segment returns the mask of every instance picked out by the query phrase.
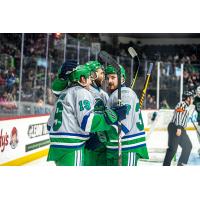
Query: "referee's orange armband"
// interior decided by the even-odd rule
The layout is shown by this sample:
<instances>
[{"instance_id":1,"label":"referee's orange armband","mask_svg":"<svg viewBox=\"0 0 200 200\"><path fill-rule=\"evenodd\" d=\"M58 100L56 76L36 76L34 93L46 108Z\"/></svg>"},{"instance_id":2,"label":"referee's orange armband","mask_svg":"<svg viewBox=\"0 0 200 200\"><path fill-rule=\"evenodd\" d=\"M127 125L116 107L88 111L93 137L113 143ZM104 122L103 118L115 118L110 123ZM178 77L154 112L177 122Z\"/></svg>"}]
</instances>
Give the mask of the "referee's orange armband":
<instances>
[{"instance_id":1,"label":"referee's orange armband","mask_svg":"<svg viewBox=\"0 0 200 200\"><path fill-rule=\"evenodd\" d=\"M176 112L182 112L186 111L182 108L180 107L176 109Z\"/></svg>"}]
</instances>

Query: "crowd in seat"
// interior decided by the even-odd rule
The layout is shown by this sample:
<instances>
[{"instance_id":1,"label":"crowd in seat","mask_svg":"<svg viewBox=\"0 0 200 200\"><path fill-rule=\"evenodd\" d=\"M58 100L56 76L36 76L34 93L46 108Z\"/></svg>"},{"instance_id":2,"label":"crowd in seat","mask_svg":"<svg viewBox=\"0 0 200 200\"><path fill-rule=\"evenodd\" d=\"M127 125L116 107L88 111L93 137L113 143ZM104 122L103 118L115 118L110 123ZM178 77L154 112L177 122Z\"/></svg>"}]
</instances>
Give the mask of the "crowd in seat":
<instances>
[{"instance_id":1,"label":"crowd in seat","mask_svg":"<svg viewBox=\"0 0 200 200\"><path fill-rule=\"evenodd\" d=\"M78 39L82 40L85 45L90 46L92 42L101 42L101 48L116 56L121 56L121 60L125 65L129 75L130 73L130 67L126 58L130 58L127 51L128 47L131 46L135 48L141 60L161 61L161 82L160 89L164 91L164 95L173 85L173 89L179 91L180 83L180 65L185 63L184 72L184 89L193 90L198 86L200 82L199 78L200 64L200 45L147 45L135 44L131 42L127 44L120 44L117 47L100 41L98 34L94 35L80 34L70 34L70 37L76 37L75 41ZM21 101L35 102L39 108L37 112L43 112L41 108L44 102L44 93L45 71L47 64L45 59L46 55L46 44L47 34L25 34L24 43L24 53L22 77ZM21 34L0 34L0 110L8 110L17 109L17 102L19 98L20 69L21 47ZM64 36L58 37L51 33L49 40L49 67L47 71L47 80L46 103L50 105L54 105L55 99L50 88L52 80L55 78L57 71L63 60L63 46ZM146 100L146 109L156 109L156 104L155 93L150 92ZM166 108L171 107L171 102L166 98L162 98L161 101L160 106ZM76 49L72 49L67 52L68 59L76 58L77 54ZM156 73L153 73L151 80L151 87L156 87ZM87 61L88 54L85 53L81 62ZM144 77L144 69L140 75ZM83 56L83 50L79 55Z\"/></svg>"}]
</instances>

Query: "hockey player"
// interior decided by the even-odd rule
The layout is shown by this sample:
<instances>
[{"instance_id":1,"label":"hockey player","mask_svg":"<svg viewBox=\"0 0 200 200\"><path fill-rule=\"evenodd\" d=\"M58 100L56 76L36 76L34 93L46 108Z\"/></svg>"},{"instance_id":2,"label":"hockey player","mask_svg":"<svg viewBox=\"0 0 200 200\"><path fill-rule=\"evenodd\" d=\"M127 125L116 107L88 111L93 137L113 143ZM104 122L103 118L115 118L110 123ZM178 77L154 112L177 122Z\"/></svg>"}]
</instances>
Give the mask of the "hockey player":
<instances>
[{"instance_id":1,"label":"hockey player","mask_svg":"<svg viewBox=\"0 0 200 200\"><path fill-rule=\"evenodd\" d=\"M72 71L77 65L77 61L73 60L65 60L67 61L63 63L59 69L55 79L53 81L51 87L53 94L58 98L61 93L62 92L69 87L70 87L71 81L70 83L69 75ZM47 129L49 132L52 122L53 124L53 116L51 116L48 121L47 124Z\"/></svg>"},{"instance_id":2,"label":"hockey player","mask_svg":"<svg viewBox=\"0 0 200 200\"><path fill-rule=\"evenodd\" d=\"M182 148L182 151L180 157L178 161L178 166L182 166L187 164L191 150L192 150L192 144L189 138L185 129L186 128L189 116L189 107L193 102L193 93L189 91L185 91L183 95L183 101L178 103L176 107L175 108L174 114L171 122L169 123L168 128L168 147L164 160L163 165L166 166L170 166L172 160L177 150L179 144Z\"/></svg>"},{"instance_id":3,"label":"hockey player","mask_svg":"<svg viewBox=\"0 0 200 200\"><path fill-rule=\"evenodd\" d=\"M200 86L198 86L196 90L196 95L194 99L194 103L193 103L195 106L195 108L197 112L197 120L199 127L200 125Z\"/></svg>"},{"instance_id":4,"label":"hockey player","mask_svg":"<svg viewBox=\"0 0 200 200\"><path fill-rule=\"evenodd\" d=\"M55 108L50 117L54 116L53 117L53 122L50 126L50 132L49 130L50 140L50 146L47 161L54 161L56 165L61 166L80 166L84 164L84 147L85 143L89 138L89 132L94 132L108 130L112 127L108 124L116 123L118 119L121 120L123 115L122 114L126 112L126 107L122 106L115 111L111 110L105 111L104 115L94 113L94 98L88 90L91 83L90 80L90 71L87 67L79 66L70 73L69 77L71 84L69 88L65 90L60 94L56 103Z\"/></svg>"},{"instance_id":5,"label":"hockey player","mask_svg":"<svg viewBox=\"0 0 200 200\"><path fill-rule=\"evenodd\" d=\"M101 89L103 82L105 79L105 75L103 67L98 61L90 61L85 64L85 66L90 68L91 70L91 75L92 83L89 89L91 93L95 100L95 107L94 105L95 112L99 112L103 113L105 110L106 104L108 100L109 97L107 93ZM91 133L90 135L90 139L86 142L85 149L85 165L88 166L106 166L106 146L105 148L106 137L105 132L99 132L97 133Z\"/></svg>"},{"instance_id":6,"label":"hockey player","mask_svg":"<svg viewBox=\"0 0 200 200\"><path fill-rule=\"evenodd\" d=\"M106 77L109 91L111 94L108 101L108 109L116 106L118 99L118 84L121 84L121 88L122 104L127 106L126 119L121 121L121 125L122 133L121 131L122 145L122 166L136 166L139 158L143 158L148 159L148 153L146 145L146 136L144 130L144 126L138 98L134 91L129 88L125 86L125 81L126 77L125 70L121 65L121 83L118 83L118 79L116 69L112 66L108 66L105 71L106 73ZM106 145L107 149L107 165L115 166L118 165L118 134L117 129L113 126L112 130L107 131L109 140ZM117 125L117 123L114 124Z\"/></svg>"}]
</instances>

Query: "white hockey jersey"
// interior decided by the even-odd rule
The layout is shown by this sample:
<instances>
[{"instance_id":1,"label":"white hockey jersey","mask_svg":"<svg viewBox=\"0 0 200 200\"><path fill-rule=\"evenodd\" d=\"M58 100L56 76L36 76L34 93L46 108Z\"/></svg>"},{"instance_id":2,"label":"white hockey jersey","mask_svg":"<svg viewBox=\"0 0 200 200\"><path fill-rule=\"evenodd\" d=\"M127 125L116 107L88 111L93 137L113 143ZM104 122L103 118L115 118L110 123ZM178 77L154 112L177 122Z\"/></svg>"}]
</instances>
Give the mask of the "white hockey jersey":
<instances>
[{"instance_id":1,"label":"white hockey jersey","mask_svg":"<svg viewBox=\"0 0 200 200\"><path fill-rule=\"evenodd\" d=\"M109 97L107 93L103 90L100 88L98 88L98 89L92 86L91 85L89 91L90 91L95 100L95 102L99 100L98 99L102 100L105 106L107 104Z\"/></svg>"},{"instance_id":2,"label":"white hockey jersey","mask_svg":"<svg viewBox=\"0 0 200 200\"><path fill-rule=\"evenodd\" d=\"M106 122L102 114L95 114L93 113L95 101L92 95L89 91L84 88L80 86L76 86L68 89L61 93L56 103L54 111L51 114L48 123L49 127L50 143L50 148L48 158L48 160L55 160L59 156L64 153L64 151L80 147L84 145L85 141L89 139L89 132L94 132L108 130L111 128Z\"/></svg>"},{"instance_id":3,"label":"white hockey jersey","mask_svg":"<svg viewBox=\"0 0 200 200\"><path fill-rule=\"evenodd\" d=\"M133 151L139 153L141 157L146 158L148 158L148 153L146 147L146 135L144 129L144 125L139 102L138 98L134 91L130 88L126 87L122 87L121 89L122 105L127 105L128 109L126 115L126 119L125 119L121 121L121 125L122 149L124 151ZM118 130L117 125L116 123L114 128L112 131L113 134L109 133L111 132L108 133L109 141L107 144L107 149L114 150L118 150ZM109 99L107 104L108 108L111 108L117 105L118 99L118 90L115 90L111 95Z\"/></svg>"}]
</instances>

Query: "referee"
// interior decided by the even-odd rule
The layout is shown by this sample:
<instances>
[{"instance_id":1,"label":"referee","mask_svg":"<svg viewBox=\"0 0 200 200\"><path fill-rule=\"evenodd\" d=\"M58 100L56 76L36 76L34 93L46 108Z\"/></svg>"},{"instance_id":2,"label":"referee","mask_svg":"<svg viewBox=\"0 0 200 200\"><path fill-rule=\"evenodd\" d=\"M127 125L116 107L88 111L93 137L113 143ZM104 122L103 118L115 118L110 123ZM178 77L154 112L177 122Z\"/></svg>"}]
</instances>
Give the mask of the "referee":
<instances>
[{"instance_id":1,"label":"referee","mask_svg":"<svg viewBox=\"0 0 200 200\"><path fill-rule=\"evenodd\" d=\"M187 125L187 123L189 116L189 107L193 102L193 93L189 91L185 91L183 95L183 101L178 103L176 107L175 108L174 114L171 122L169 123L168 128L168 148L164 159L163 166L170 166L172 160L177 150L179 144L181 146L182 150L180 157L178 161L178 166L183 166L187 164L191 150L192 150L192 144L187 134L185 129Z\"/></svg>"}]
</instances>

